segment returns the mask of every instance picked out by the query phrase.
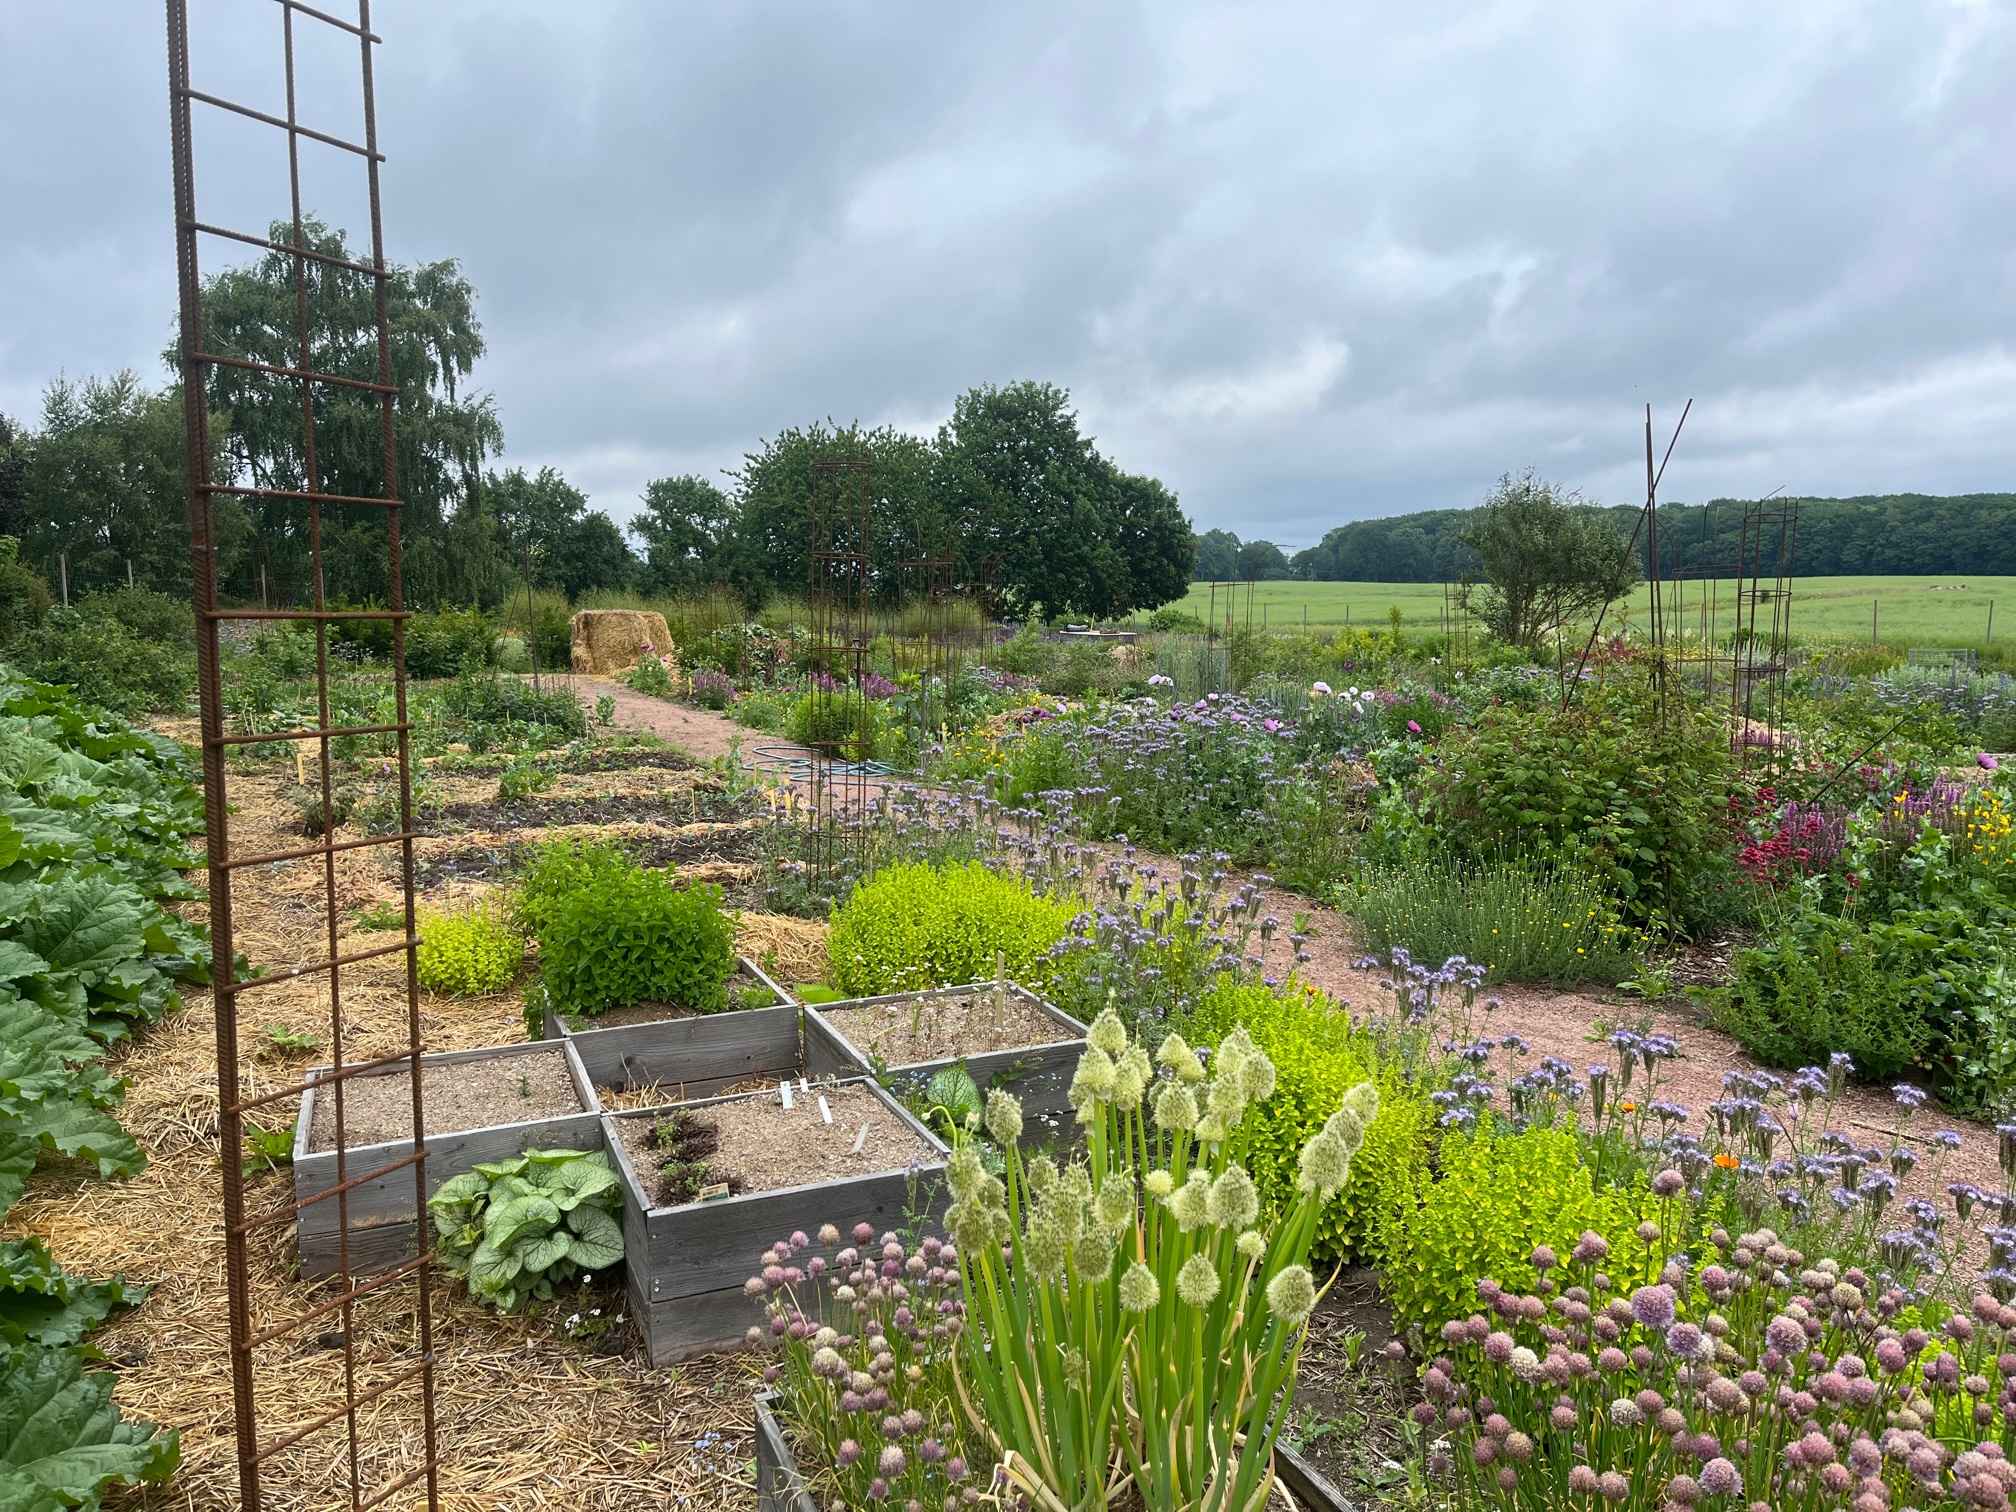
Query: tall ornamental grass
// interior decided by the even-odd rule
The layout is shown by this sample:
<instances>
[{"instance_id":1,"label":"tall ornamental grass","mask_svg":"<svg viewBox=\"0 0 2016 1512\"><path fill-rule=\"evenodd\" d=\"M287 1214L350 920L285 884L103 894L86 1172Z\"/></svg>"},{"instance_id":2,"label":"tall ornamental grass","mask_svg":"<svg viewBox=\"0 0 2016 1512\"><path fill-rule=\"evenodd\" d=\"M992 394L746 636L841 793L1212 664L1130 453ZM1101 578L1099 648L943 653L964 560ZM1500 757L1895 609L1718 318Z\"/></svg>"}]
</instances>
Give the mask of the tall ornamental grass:
<instances>
[{"instance_id":1,"label":"tall ornamental grass","mask_svg":"<svg viewBox=\"0 0 2016 1512\"><path fill-rule=\"evenodd\" d=\"M1583 871L1524 858L1510 857L1478 862L1419 858L1372 869L1341 885L1339 905L1358 924L1367 945L1382 952L1397 947L1420 959L1461 958L1484 965L1490 980L1615 983L1631 976L1642 956L1643 936L1624 921L1613 895Z\"/></svg>"}]
</instances>

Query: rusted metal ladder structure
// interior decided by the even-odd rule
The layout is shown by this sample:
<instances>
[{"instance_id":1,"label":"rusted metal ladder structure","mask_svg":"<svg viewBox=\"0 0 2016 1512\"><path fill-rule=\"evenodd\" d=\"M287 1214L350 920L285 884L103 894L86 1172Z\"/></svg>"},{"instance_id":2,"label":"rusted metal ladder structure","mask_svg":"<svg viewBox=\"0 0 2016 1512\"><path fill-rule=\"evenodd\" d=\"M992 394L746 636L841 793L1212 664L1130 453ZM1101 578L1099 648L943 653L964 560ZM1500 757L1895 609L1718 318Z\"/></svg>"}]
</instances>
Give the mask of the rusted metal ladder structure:
<instances>
[{"instance_id":1,"label":"rusted metal ladder structure","mask_svg":"<svg viewBox=\"0 0 2016 1512\"><path fill-rule=\"evenodd\" d=\"M294 0L278 0L287 114L279 117L192 87L188 0L167 0L168 67L189 524L198 646L210 912L216 964L214 995L231 1359L240 1496L246 1512L262 1507L262 1469L304 1439L342 1424L349 1507L364 1510L406 1494L397 1505L440 1505L420 1054L423 1048L416 978L410 720L407 700L393 373L376 114L370 0L358 0L354 22ZM313 1079L327 1090L335 1112L336 1180L325 1189L248 1214L240 1157L248 1112L301 1096L307 1081L248 1096L241 1090L240 998L267 983L314 974L327 978L331 1067ZM331 1296L282 1321L255 1327L248 1240L265 1229L291 1224L307 1205L334 1201L347 1234L350 1192L410 1166L420 1254L375 1274L359 1275L344 1243ZM291 185L292 240L207 223L198 217L191 112L200 105L285 132ZM312 726L273 733L227 733L220 672L220 629L232 621L295 621L314 630L318 717ZM293 363L279 364L207 349L198 251L207 236L287 255L292 260L296 349ZM298 387L301 403L301 487L290 489L239 486L211 478L207 378L220 365ZM222 494L286 504L303 512L311 559L311 608L220 607L213 537L213 501ZM313 845L251 856L230 853L227 758L234 747L264 742L313 742L320 752L322 835ZM277 975L236 974L231 884L247 868L320 860L326 943L323 959L277 964ZM261 1440L254 1366L262 1346L292 1344L315 1329L340 1332L344 1361L342 1402L325 1414ZM372 241L369 262L340 259L307 245L301 190L301 144L305 139L358 158L367 177ZM361 143L307 127L297 117L295 49L296 22L346 32L359 43L363 115ZM396 741L401 818L397 833L338 842L333 834L331 747L339 737L388 735ZM388 724L344 728L331 721L329 627L341 620L390 622L396 717ZM377 401L383 456L382 490L375 497L322 492L316 458L316 395L329 389L369 394ZM406 925L396 944L340 952L337 903L337 853L375 846L398 846ZM370 276L375 289L376 367L371 377L317 370L308 315L312 281L330 267ZM413 1154L356 1171L347 1158L343 1086L357 1074L410 1067ZM324 595L324 511L369 510L383 519L388 608L374 611L331 610ZM345 1060L344 969L393 954L403 955L406 975L406 1044L392 1055L361 1061ZM417 1461L367 1486L371 1460L360 1424L365 1409L396 1393L409 1398L420 1429ZM412 1357L360 1388L360 1313L369 1306L404 1306L399 1293L410 1284L417 1327Z\"/></svg>"}]
</instances>

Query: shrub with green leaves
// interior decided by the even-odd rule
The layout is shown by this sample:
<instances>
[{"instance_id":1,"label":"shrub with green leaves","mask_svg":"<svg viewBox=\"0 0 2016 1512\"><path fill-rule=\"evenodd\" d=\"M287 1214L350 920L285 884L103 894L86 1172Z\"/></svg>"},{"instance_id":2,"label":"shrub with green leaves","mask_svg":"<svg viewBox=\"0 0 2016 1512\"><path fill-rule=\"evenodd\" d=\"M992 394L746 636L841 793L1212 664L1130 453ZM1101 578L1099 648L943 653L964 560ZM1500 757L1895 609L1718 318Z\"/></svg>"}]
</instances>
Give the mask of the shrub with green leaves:
<instances>
[{"instance_id":1,"label":"shrub with green leaves","mask_svg":"<svg viewBox=\"0 0 2016 1512\"><path fill-rule=\"evenodd\" d=\"M502 991L515 979L523 962L525 941L505 912L480 902L465 909L427 914L420 922L420 943L417 950L417 971L420 984L430 992L460 995L484 995Z\"/></svg>"},{"instance_id":2,"label":"shrub with green leaves","mask_svg":"<svg viewBox=\"0 0 2016 1512\"><path fill-rule=\"evenodd\" d=\"M1384 1215L1410 1199L1426 1168L1433 1109L1418 1090L1409 1090L1398 1075L1380 1065L1368 1038L1353 1029L1349 1016L1321 992L1299 985L1278 989L1226 980L1207 994L1178 1028L1190 1042L1215 1042L1241 1027L1277 1067L1274 1094L1250 1111L1236 1152L1258 1185L1270 1214L1293 1205L1300 1152L1321 1127L1347 1089L1369 1080L1380 1092L1379 1108L1353 1164L1353 1180L1318 1219L1311 1255L1327 1262L1374 1258L1377 1230Z\"/></svg>"},{"instance_id":3,"label":"shrub with green leaves","mask_svg":"<svg viewBox=\"0 0 2016 1512\"><path fill-rule=\"evenodd\" d=\"M1402 947L1418 960L1441 961L1456 955L1485 966L1493 980L1616 983L1629 977L1641 959L1642 935L1624 921L1614 896L1579 867L1514 856L1500 859L1414 857L1366 870L1340 885L1337 905L1353 919L1365 944L1380 953Z\"/></svg>"},{"instance_id":4,"label":"shrub with green leaves","mask_svg":"<svg viewBox=\"0 0 2016 1512\"><path fill-rule=\"evenodd\" d=\"M551 1300L557 1287L583 1274L617 1264L624 1255L619 1181L604 1152L533 1150L506 1161L483 1163L450 1179L427 1201L439 1258L447 1269L466 1278L473 1296L507 1313L532 1300Z\"/></svg>"},{"instance_id":5,"label":"shrub with green leaves","mask_svg":"<svg viewBox=\"0 0 2016 1512\"><path fill-rule=\"evenodd\" d=\"M81 701L127 716L153 711L177 711L189 703L196 689L193 647L186 636L164 641L139 635L118 617L119 603L108 603L109 596L87 599L76 609L55 608L13 642L8 657L25 673L47 683L69 685Z\"/></svg>"},{"instance_id":6,"label":"shrub with green leaves","mask_svg":"<svg viewBox=\"0 0 2016 1512\"><path fill-rule=\"evenodd\" d=\"M728 1009L727 983L735 967L734 918L723 910L721 889L711 886L676 887L664 873L631 866L602 872L589 885L564 893L546 915L539 932L542 988L553 1011L563 1016L589 1016L638 1002L662 1002L694 1014L716 1013Z\"/></svg>"},{"instance_id":7,"label":"shrub with green leaves","mask_svg":"<svg viewBox=\"0 0 2016 1512\"><path fill-rule=\"evenodd\" d=\"M1490 709L1467 735L1450 737L1423 787L1423 815L1441 842L1471 859L1490 859L1518 847L1577 864L1618 896L1628 916L1636 922L1662 920L1689 931L1724 919L1734 899L1734 843L1727 801L1737 773L1721 720L1691 711L1662 722L1639 685L1625 683L1586 691L1569 710Z\"/></svg>"},{"instance_id":8,"label":"shrub with green leaves","mask_svg":"<svg viewBox=\"0 0 2016 1512\"><path fill-rule=\"evenodd\" d=\"M799 744L815 748L840 748L843 756L855 744L864 742L871 753L873 744L873 717L864 700L829 691L814 691L801 696L791 707L786 727L791 739Z\"/></svg>"},{"instance_id":9,"label":"shrub with green leaves","mask_svg":"<svg viewBox=\"0 0 2016 1512\"><path fill-rule=\"evenodd\" d=\"M1610 1270L1623 1277L1644 1274L1648 1248L1634 1233L1641 1221L1657 1218L1657 1202L1642 1188L1628 1191L1609 1185L1598 1192L1578 1136L1566 1127L1534 1126L1515 1133L1500 1131L1487 1121L1475 1134L1452 1133L1440 1143L1435 1173L1420 1172L1414 1197L1386 1209L1379 1236L1381 1287L1399 1322L1432 1331L1448 1319L1466 1317L1476 1309L1478 1278L1490 1277L1511 1293L1531 1293L1540 1279L1531 1259L1536 1246L1546 1245L1565 1257L1586 1230L1600 1234L1610 1245Z\"/></svg>"},{"instance_id":10,"label":"shrub with green leaves","mask_svg":"<svg viewBox=\"0 0 2016 1512\"><path fill-rule=\"evenodd\" d=\"M848 995L872 995L992 979L999 955L1009 978L1032 988L1045 987L1058 968L1052 949L1063 939L1077 911L1076 901L1038 894L1019 878L998 873L977 861L940 866L918 863L889 866L858 887L834 916L827 940L832 983Z\"/></svg>"},{"instance_id":11,"label":"shrub with green leaves","mask_svg":"<svg viewBox=\"0 0 2016 1512\"><path fill-rule=\"evenodd\" d=\"M512 896L512 916L523 934L537 938L560 901L571 893L590 886L600 879L633 869L636 865L628 850L612 842L556 840L536 845L525 861Z\"/></svg>"}]
</instances>

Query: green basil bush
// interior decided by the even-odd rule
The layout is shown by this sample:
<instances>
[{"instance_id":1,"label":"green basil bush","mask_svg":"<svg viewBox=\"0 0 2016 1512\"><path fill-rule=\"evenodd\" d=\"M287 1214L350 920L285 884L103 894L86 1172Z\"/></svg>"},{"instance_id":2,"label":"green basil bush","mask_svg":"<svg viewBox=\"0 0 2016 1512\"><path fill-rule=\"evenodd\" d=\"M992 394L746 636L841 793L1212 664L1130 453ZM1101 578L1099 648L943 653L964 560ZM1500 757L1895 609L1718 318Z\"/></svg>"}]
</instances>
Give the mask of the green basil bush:
<instances>
[{"instance_id":1,"label":"green basil bush","mask_svg":"<svg viewBox=\"0 0 2016 1512\"><path fill-rule=\"evenodd\" d=\"M547 907L539 934L542 988L549 1005L562 1016L588 1016L637 1002L664 1002L694 1013L709 1014L728 1008L727 983L735 968L734 917L723 910L721 889L711 886L676 887L663 873L630 864L598 874L589 884L563 893Z\"/></svg>"}]
</instances>

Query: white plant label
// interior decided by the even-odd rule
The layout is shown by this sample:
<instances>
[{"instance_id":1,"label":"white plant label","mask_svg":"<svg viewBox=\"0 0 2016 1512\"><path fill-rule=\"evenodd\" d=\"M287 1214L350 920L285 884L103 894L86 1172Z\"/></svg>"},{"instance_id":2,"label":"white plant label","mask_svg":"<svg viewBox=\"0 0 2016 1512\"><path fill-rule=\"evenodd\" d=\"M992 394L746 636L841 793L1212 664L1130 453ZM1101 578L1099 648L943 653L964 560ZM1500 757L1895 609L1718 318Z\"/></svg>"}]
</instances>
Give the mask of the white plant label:
<instances>
[{"instance_id":1,"label":"white plant label","mask_svg":"<svg viewBox=\"0 0 2016 1512\"><path fill-rule=\"evenodd\" d=\"M871 1122L865 1121L858 1130L852 1145L852 1154L859 1155L863 1151L867 1137L871 1127Z\"/></svg>"},{"instance_id":2,"label":"white plant label","mask_svg":"<svg viewBox=\"0 0 2016 1512\"><path fill-rule=\"evenodd\" d=\"M828 1125L832 1124L833 1119L829 1104L825 1096L821 1093L817 1100L819 1109L823 1122Z\"/></svg>"},{"instance_id":3,"label":"white plant label","mask_svg":"<svg viewBox=\"0 0 2016 1512\"><path fill-rule=\"evenodd\" d=\"M790 1110L794 1106L792 1089L789 1080L787 1079L779 1082L779 1088L783 1109Z\"/></svg>"}]
</instances>

